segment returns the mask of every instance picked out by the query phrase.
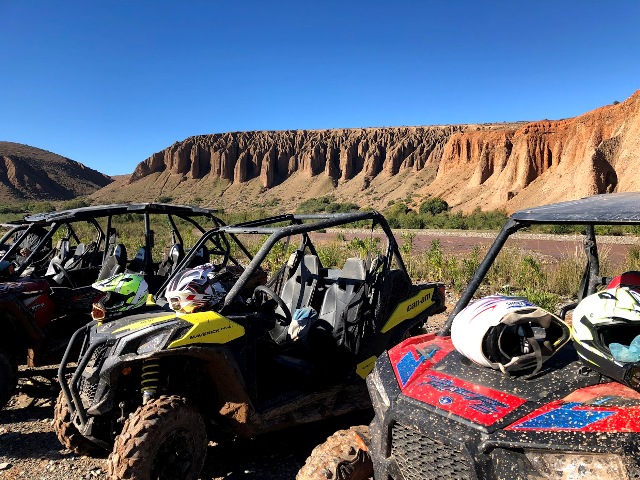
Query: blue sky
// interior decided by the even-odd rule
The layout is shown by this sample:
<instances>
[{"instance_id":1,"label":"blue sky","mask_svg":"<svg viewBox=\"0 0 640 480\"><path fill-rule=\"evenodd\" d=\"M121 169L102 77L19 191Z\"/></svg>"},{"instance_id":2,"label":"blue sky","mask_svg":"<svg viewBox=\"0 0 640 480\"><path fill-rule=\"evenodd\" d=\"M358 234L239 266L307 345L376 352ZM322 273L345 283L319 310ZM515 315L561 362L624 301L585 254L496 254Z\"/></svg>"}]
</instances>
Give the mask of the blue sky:
<instances>
[{"instance_id":1,"label":"blue sky","mask_svg":"<svg viewBox=\"0 0 640 480\"><path fill-rule=\"evenodd\" d=\"M61 154L109 175L131 173L137 164L155 152L191 135L236 131L450 124L567 118L628 97L640 88L640 1L602 1L361 1L152 1L0 0L0 139L27 144Z\"/></svg>"}]
</instances>

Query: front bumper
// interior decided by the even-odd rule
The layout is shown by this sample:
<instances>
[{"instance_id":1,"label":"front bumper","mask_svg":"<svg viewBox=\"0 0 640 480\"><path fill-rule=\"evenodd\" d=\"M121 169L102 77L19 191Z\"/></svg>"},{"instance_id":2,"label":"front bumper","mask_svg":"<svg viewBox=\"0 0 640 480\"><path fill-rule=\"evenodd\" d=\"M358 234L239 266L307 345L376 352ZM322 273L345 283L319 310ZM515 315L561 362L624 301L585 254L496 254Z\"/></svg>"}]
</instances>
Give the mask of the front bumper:
<instances>
[{"instance_id":1,"label":"front bumper","mask_svg":"<svg viewBox=\"0 0 640 480\"><path fill-rule=\"evenodd\" d=\"M157 352L151 350L143 354L139 353L140 346L148 339L157 338L156 334L160 334L164 343L158 343L157 348L162 349L164 344L172 338L172 334L188 328L176 319L141 329L114 335L109 328L96 328L96 322L92 322L76 331L70 341L58 371L58 379L69 408L72 421L81 434L98 445L109 448L111 429L107 427L116 415L124 415L117 395L122 376L126 366L141 363ZM70 360L70 355L79 342L83 344L82 351L75 370L69 382L64 376ZM140 389L139 378L135 388ZM105 414L109 414L110 419L105 418Z\"/></svg>"},{"instance_id":2,"label":"front bumper","mask_svg":"<svg viewBox=\"0 0 640 480\"><path fill-rule=\"evenodd\" d=\"M375 370L367 379L375 413L371 426L371 442L369 449L373 460L376 479L396 480L463 479L552 479L575 478L604 480L610 478L638 478L640 471L638 457L640 440L638 433L588 433L571 431L553 432L530 432L499 430L488 432L476 425L401 394L387 356L383 355L377 362ZM572 465L572 459L580 460L586 458L603 467L603 472L584 465ZM562 473L535 459L556 458L556 465L567 465ZM568 473L572 467L577 473L575 477Z\"/></svg>"}]
</instances>

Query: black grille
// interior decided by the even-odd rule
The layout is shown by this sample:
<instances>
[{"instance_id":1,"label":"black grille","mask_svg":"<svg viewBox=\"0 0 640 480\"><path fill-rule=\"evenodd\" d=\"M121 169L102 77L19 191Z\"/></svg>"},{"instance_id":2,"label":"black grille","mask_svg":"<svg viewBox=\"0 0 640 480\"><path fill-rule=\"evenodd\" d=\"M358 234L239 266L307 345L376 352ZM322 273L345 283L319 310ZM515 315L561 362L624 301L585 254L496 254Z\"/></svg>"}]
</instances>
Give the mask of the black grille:
<instances>
[{"instance_id":1,"label":"black grille","mask_svg":"<svg viewBox=\"0 0 640 480\"><path fill-rule=\"evenodd\" d=\"M98 381L95 379L81 378L79 382L79 393L83 404L85 408L89 408L92 404L97 390L98 385Z\"/></svg>"},{"instance_id":2,"label":"black grille","mask_svg":"<svg viewBox=\"0 0 640 480\"><path fill-rule=\"evenodd\" d=\"M392 444L391 453L406 480L429 480L434 479L463 480L475 478L470 457L460 448L447 445L437 440L427 437L418 431L400 424L395 424L392 428Z\"/></svg>"},{"instance_id":3,"label":"black grille","mask_svg":"<svg viewBox=\"0 0 640 480\"><path fill-rule=\"evenodd\" d=\"M101 365L106 353L107 347L105 343L96 348L87 364L79 381L78 388L82 402L85 408L89 408L92 404L98 387L99 380L99 376L95 374Z\"/></svg>"}]
</instances>

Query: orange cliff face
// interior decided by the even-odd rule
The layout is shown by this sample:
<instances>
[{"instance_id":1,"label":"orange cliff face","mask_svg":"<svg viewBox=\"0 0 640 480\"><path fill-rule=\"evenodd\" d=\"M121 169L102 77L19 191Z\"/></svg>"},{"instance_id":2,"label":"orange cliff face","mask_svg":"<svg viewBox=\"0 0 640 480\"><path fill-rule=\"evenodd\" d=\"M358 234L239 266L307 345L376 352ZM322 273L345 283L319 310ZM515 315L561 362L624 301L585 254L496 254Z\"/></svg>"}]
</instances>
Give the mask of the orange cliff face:
<instances>
[{"instance_id":1,"label":"orange cliff face","mask_svg":"<svg viewBox=\"0 0 640 480\"><path fill-rule=\"evenodd\" d=\"M205 204L249 209L268 201L290 211L301 201L328 193L340 201L355 201L363 207L382 209L392 200L414 199L416 207L428 196L440 196L456 209L467 211L477 208L514 210L557 201L574 199L597 193L640 190L640 176L635 174L640 167L640 90L624 102L602 107L574 118L555 121L546 120L529 123L315 130L235 132L190 137L154 154L138 165L127 181L117 182L93 195L96 200L127 200L129 196L154 200L160 195L169 195L175 200L187 202L194 196L203 197Z\"/></svg>"},{"instance_id":2,"label":"orange cliff face","mask_svg":"<svg viewBox=\"0 0 640 480\"><path fill-rule=\"evenodd\" d=\"M602 107L580 116L565 120L532 122L518 128L492 132L474 131L458 133L452 136L445 147L435 181L424 188L422 192L444 197L448 202L465 210L471 210L476 207L486 209L503 208L509 211L536 205L579 198L593 194L637 190L640 186L637 176L632 173L640 167L640 91L623 103Z\"/></svg>"},{"instance_id":3,"label":"orange cliff face","mask_svg":"<svg viewBox=\"0 0 640 480\"><path fill-rule=\"evenodd\" d=\"M396 175L400 170L412 169L419 170L431 161L439 161L443 146L452 132L463 130L466 126L446 126L442 127L421 127L280 131L235 132L191 137L154 154L136 167L129 180L132 184L154 173L181 175L188 179L202 179L208 174L233 183L242 183L258 178L264 188L270 188L297 172L301 172L311 177L324 174L337 182L346 182L360 174L372 178L383 172L389 175Z\"/></svg>"}]
</instances>

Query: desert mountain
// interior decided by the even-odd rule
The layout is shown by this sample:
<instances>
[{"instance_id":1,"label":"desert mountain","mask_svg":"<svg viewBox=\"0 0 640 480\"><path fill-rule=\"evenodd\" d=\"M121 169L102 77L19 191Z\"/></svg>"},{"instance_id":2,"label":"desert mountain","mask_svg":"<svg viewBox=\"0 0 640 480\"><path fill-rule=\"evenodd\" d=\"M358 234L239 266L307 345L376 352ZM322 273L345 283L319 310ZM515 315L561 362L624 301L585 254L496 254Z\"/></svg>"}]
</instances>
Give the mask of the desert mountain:
<instances>
[{"instance_id":1,"label":"desert mountain","mask_svg":"<svg viewBox=\"0 0 640 480\"><path fill-rule=\"evenodd\" d=\"M128 179L119 180L92 195L99 201L142 199L155 200L163 196L179 201L237 209L248 209L263 206L278 207L281 211L292 210L301 200L331 194L339 200L354 202L367 207L384 208L390 200L409 199L417 203L429 196L440 196L458 209L468 211L478 207L485 209L503 208L509 211L530 206L606 192L640 190L640 177L633 173L640 170L640 94L639 90L623 103L605 106L571 119L499 124L318 130L233 132L190 137L154 154L139 164Z\"/></svg>"},{"instance_id":2,"label":"desert mountain","mask_svg":"<svg viewBox=\"0 0 640 480\"><path fill-rule=\"evenodd\" d=\"M11 203L22 200L67 200L78 196L87 195L110 183L111 178L68 158L40 149L16 143L0 141L0 202Z\"/></svg>"}]
</instances>

